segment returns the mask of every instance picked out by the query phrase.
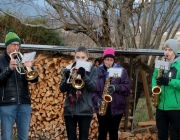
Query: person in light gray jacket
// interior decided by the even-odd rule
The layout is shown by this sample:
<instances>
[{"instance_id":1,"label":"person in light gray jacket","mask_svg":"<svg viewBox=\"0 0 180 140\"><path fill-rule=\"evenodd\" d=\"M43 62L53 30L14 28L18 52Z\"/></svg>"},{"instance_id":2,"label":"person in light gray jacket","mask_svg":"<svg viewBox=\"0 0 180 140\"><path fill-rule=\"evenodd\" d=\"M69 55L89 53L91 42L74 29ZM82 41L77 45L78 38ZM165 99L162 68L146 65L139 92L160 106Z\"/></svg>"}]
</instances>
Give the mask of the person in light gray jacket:
<instances>
[{"instance_id":1,"label":"person in light gray jacket","mask_svg":"<svg viewBox=\"0 0 180 140\"><path fill-rule=\"evenodd\" d=\"M74 63L73 63L65 68L64 73L60 85L60 91L64 93L65 91L66 93L66 97L64 105L64 116L68 140L77 140L76 128L78 123L79 131L79 139L82 140L88 140L89 129L93 114L92 95L92 93L96 90L97 82L97 76L98 76L96 68L95 69L92 65L90 72L86 71L83 67L78 68L80 69L72 68L76 66L76 61L79 60L88 61L88 53L87 49L83 46L81 46L76 49L75 54ZM68 80L70 76L70 69L72 73L76 73L81 75L81 77L84 82L84 87L81 89L77 89L73 87L71 83L67 83Z\"/></svg>"}]
</instances>

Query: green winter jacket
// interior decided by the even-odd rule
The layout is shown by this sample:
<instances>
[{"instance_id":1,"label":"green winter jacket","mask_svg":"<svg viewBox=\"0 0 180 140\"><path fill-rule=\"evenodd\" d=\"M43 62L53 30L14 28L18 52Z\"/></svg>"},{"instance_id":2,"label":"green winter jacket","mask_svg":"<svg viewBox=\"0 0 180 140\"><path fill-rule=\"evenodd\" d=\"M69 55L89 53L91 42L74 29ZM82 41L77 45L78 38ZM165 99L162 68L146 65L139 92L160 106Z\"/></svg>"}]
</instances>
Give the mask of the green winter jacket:
<instances>
[{"instance_id":1,"label":"green winter jacket","mask_svg":"<svg viewBox=\"0 0 180 140\"><path fill-rule=\"evenodd\" d=\"M160 96L159 103L157 107L158 108L162 110L180 110L180 57L178 57L171 62L171 67L169 71L164 74L164 76L168 76L171 71L171 77L169 81L168 86L161 85L161 91ZM156 87L156 80L158 72L159 69L157 68L156 67L153 73L152 82L152 89L155 85Z\"/></svg>"}]
</instances>

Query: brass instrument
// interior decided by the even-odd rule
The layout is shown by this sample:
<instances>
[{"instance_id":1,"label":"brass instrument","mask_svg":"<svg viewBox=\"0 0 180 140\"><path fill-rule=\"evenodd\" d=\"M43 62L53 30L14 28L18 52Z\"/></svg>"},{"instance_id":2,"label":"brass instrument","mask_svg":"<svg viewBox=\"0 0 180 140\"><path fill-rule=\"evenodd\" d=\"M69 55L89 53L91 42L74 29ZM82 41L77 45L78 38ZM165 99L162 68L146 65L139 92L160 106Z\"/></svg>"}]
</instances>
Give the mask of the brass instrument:
<instances>
[{"instance_id":1,"label":"brass instrument","mask_svg":"<svg viewBox=\"0 0 180 140\"><path fill-rule=\"evenodd\" d=\"M75 68L74 66L73 69L72 67L70 71L69 78L68 77L67 81L68 84L72 84L72 80L73 81L76 76L77 78L77 74L78 73L74 72Z\"/></svg>"},{"instance_id":2,"label":"brass instrument","mask_svg":"<svg viewBox=\"0 0 180 140\"><path fill-rule=\"evenodd\" d=\"M159 98L161 91L161 87L160 86L162 85L156 85L156 86L152 88L152 93L153 93L152 97L152 101L154 106L157 107L159 103ZM162 77L162 73L164 68L161 66L159 69L157 76L157 78Z\"/></svg>"},{"instance_id":3,"label":"brass instrument","mask_svg":"<svg viewBox=\"0 0 180 140\"><path fill-rule=\"evenodd\" d=\"M73 67L72 69L71 67L69 78L67 79L67 83L70 84L72 84L73 87L77 89L81 89L85 86L85 82L81 79L81 75L79 74L76 73L78 72L74 72L75 67Z\"/></svg>"},{"instance_id":4,"label":"brass instrument","mask_svg":"<svg viewBox=\"0 0 180 140\"><path fill-rule=\"evenodd\" d=\"M23 56L20 52L17 52L16 50L13 52L9 54L11 55L9 55L12 60L14 58L14 54L16 58L14 59L16 59L16 63L17 63L16 69L19 74L26 74L26 79L30 81L30 80L34 80L38 75L38 72L35 70L33 70L29 67L25 67L22 62ZM23 73L22 71L23 69Z\"/></svg>"},{"instance_id":5,"label":"brass instrument","mask_svg":"<svg viewBox=\"0 0 180 140\"><path fill-rule=\"evenodd\" d=\"M108 91L108 87L110 86L110 77L107 77L105 83L103 92L102 97L101 103L99 109L99 114L100 116L104 116L106 114L108 105L110 101L111 102L112 101L112 97ZM114 73L113 77L111 78L117 78L118 76L118 74ZM110 66L107 71L109 72L109 70Z\"/></svg>"},{"instance_id":6,"label":"brass instrument","mask_svg":"<svg viewBox=\"0 0 180 140\"><path fill-rule=\"evenodd\" d=\"M107 79L106 77L106 82L105 83L103 92L102 97L101 103L99 109L99 114L100 116L104 116L106 113L108 105L108 103L112 101L112 98L108 91L108 87L110 86L110 77L108 77Z\"/></svg>"}]
</instances>

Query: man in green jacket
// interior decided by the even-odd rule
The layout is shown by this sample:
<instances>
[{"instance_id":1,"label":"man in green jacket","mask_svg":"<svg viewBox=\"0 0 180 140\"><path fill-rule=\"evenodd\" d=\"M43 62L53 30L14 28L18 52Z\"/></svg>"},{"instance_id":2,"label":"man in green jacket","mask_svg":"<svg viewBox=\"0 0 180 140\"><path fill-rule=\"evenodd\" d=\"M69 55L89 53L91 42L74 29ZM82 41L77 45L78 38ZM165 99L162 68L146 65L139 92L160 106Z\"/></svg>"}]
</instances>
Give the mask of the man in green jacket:
<instances>
[{"instance_id":1,"label":"man in green jacket","mask_svg":"<svg viewBox=\"0 0 180 140\"><path fill-rule=\"evenodd\" d=\"M156 113L156 123L158 131L158 139L161 140L168 140L168 134L170 134L170 139L173 140L180 140L180 57L177 56L178 47L178 43L176 40L172 39L168 39L164 44L163 48L164 52L165 61L169 62L170 64L170 69L168 70L163 70L163 73L161 77L157 78L158 73L159 69L155 67L152 79L152 87L156 87L154 86L158 85L161 87L161 92L159 96L159 102L157 106Z\"/></svg>"}]
</instances>

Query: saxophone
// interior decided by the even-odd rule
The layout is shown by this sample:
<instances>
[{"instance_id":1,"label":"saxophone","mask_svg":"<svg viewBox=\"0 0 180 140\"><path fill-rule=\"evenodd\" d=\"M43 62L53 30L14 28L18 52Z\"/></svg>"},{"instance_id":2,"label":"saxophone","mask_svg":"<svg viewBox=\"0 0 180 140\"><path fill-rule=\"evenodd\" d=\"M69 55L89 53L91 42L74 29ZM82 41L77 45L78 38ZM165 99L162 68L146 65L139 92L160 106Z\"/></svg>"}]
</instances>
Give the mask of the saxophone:
<instances>
[{"instance_id":1,"label":"saxophone","mask_svg":"<svg viewBox=\"0 0 180 140\"><path fill-rule=\"evenodd\" d=\"M153 97L152 100L154 107L157 107L159 103L159 97L161 92L161 88L160 85L156 85L156 86L152 88L152 90L153 96L151 97ZM162 76L163 69L161 67L158 72L157 77L158 78Z\"/></svg>"},{"instance_id":2,"label":"saxophone","mask_svg":"<svg viewBox=\"0 0 180 140\"><path fill-rule=\"evenodd\" d=\"M152 88L152 94L153 92L152 96L152 100L154 107L157 107L159 103L159 98L161 91L161 85L156 85L156 86ZM165 68L165 66L161 65L160 65L157 76L157 78L162 77L163 73L163 71ZM166 61L166 57L165 56L164 61Z\"/></svg>"},{"instance_id":3,"label":"saxophone","mask_svg":"<svg viewBox=\"0 0 180 140\"><path fill-rule=\"evenodd\" d=\"M101 103L99 109L99 114L100 116L104 116L106 113L108 105L108 103L112 101L112 98L108 91L108 87L110 86L110 77L107 77L105 83L103 92L102 97Z\"/></svg>"}]
</instances>

